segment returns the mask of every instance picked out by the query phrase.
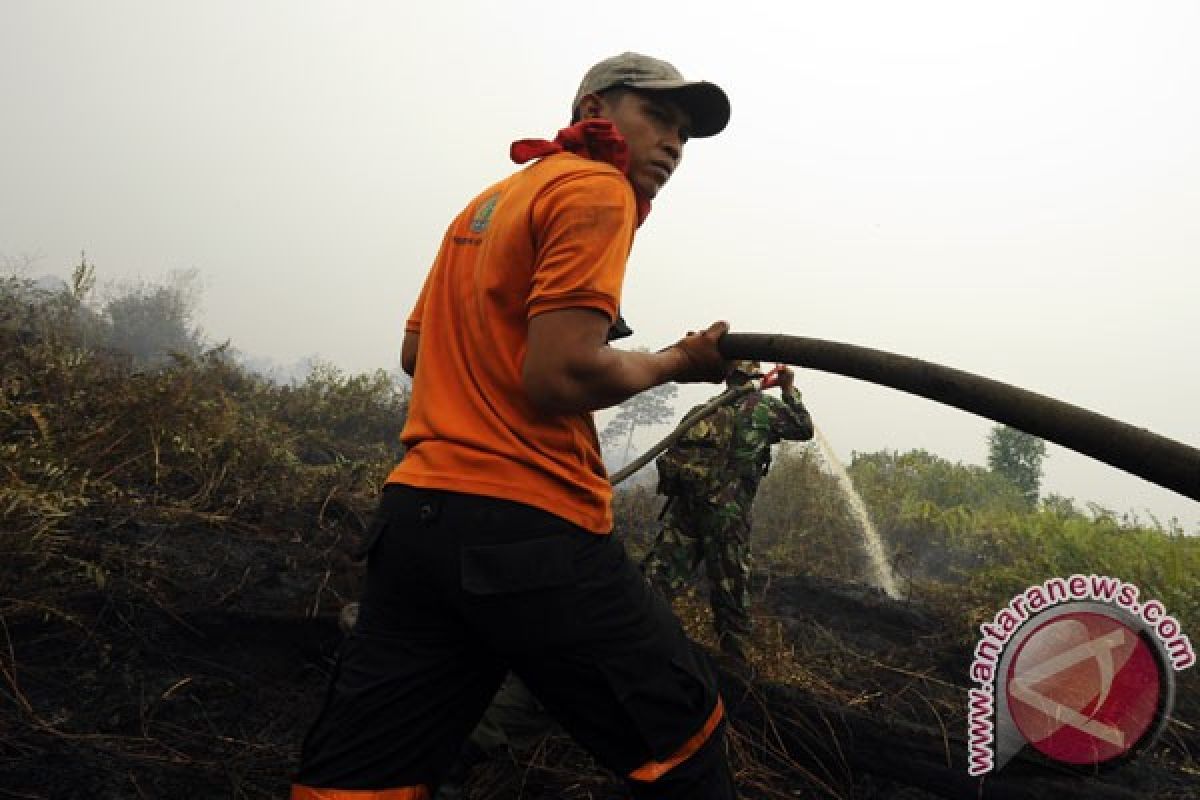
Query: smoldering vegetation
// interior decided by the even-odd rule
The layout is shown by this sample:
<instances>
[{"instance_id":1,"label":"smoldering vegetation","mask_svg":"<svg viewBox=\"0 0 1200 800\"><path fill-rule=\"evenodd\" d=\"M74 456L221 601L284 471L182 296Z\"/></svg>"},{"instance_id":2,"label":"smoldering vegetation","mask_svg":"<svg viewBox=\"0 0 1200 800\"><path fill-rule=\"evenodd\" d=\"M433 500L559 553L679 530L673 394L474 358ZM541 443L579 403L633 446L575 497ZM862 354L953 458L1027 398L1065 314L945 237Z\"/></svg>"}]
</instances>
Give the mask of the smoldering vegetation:
<instances>
[{"instance_id":1,"label":"smoldering vegetation","mask_svg":"<svg viewBox=\"0 0 1200 800\"><path fill-rule=\"evenodd\" d=\"M153 313L120 315L93 297L86 261L71 285L47 288L13 276L0 284L0 697L0 798L260 798L285 796L304 730L317 711L340 638L334 616L356 594L363 575L356 553L381 483L396 459L407 394L386 371L349 376L325 364L300 381L281 385L244 367L230 346L214 346L151 285L135 286L132 299ZM1159 741L1137 761L1099 775L1079 775L1027 756L981 784L966 776L966 671L979 629L1015 593L1050 576L1093 573L1121 577L1162 602L1188 632L1200 625L1200 542L1174 525L1056 497L1036 497L992 469L952 463L924 451L857 454L847 468L881 535L902 596L890 599L867 584L858 523L814 448L790 445L780 452L755 504L752 675L722 667L723 691L731 713L730 749L744 798L1106 797L1194 798L1200 778L1200 703L1195 668L1179 673L1175 711ZM490 759L473 768L466 789L470 798L617 798L621 785L564 736L548 734L535 748ZM617 534L637 559L655 535L661 500L644 484L617 494ZM711 627L702 584L675 604L694 638L711 648ZM131 336L124 320L140 319L141 339ZM183 340L146 333L173 329Z\"/></svg>"}]
</instances>

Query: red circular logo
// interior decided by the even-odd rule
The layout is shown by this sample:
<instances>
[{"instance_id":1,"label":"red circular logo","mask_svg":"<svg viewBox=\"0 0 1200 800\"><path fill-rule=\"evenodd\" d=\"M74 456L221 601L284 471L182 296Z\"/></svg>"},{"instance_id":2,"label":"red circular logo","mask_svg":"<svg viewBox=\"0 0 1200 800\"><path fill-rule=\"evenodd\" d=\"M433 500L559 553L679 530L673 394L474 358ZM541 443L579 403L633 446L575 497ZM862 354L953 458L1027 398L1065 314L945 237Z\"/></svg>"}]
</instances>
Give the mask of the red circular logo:
<instances>
[{"instance_id":1,"label":"red circular logo","mask_svg":"<svg viewBox=\"0 0 1200 800\"><path fill-rule=\"evenodd\" d=\"M1011 718L1026 741L1043 754L1057 761L1079 765L1096 765L1116 759L1137 748L1160 716L1164 690L1158 659L1152 645L1124 622L1102 613L1081 611L1061 614L1037 627L1020 645L1010 663L1005 687Z\"/></svg>"}]
</instances>

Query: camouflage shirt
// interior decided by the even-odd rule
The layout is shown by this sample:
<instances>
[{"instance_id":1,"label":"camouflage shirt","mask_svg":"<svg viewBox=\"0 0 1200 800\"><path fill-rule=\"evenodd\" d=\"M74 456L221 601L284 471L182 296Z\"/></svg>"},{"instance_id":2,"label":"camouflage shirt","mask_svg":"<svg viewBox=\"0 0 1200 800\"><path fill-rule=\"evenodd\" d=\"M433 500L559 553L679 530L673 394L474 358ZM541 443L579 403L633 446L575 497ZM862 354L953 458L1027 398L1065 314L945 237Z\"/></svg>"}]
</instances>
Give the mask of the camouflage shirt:
<instances>
[{"instance_id":1,"label":"camouflage shirt","mask_svg":"<svg viewBox=\"0 0 1200 800\"><path fill-rule=\"evenodd\" d=\"M768 470L771 459L771 446L783 440L807 440L813 438L814 430L811 418L803 403L799 390L793 387L783 391L783 400L756 391L741 399L734 407L732 439L720 480L722 488L720 500L726 502L753 498L759 483Z\"/></svg>"},{"instance_id":2,"label":"camouflage shirt","mask_svg":"<svg viewBox=\"0 0 1200 800\"><path fill-rule=\"evenodd\" d=\"M798 390L792 388L785 391L782 401L756 390L732 404L723 406L693 425L657 462L659 473L659 492L665 495L686 497L694 501L724 505L752 500L759 482L769 466L771 445L783 440L807 440L813 436L813 425ZM689 415L703 407L698 405Z\"/></svg>"}]
</instances>

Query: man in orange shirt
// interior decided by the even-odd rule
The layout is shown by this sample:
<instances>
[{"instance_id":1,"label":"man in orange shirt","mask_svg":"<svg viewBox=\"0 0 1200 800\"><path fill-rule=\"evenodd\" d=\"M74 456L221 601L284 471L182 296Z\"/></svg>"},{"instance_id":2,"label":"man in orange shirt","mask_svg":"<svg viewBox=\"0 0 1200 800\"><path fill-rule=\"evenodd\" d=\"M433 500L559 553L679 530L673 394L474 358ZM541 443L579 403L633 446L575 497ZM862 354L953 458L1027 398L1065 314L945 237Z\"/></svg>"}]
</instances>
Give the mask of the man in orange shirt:
<instances>
[{"instance_id":1,"label":"man in orange shirt","mask_svg":"<svg viewBox=\"0 0 1200 800\"><path fill-rule=\"evenodd\" d=\"M596 64L584 77L572 107L573 123L552 141L522 140L511 147L515 162L537 161L480 193L452 222L406 326L402 362L415 383L402 440L408 450L388 479L369 545L367 580L356 626L344 644L324 708L307 736L292 799L418 800L429 796L509 670L517 674L565 729L604 765L626 778L635 798L727 799L735 796L723 744L723 708L710 665L611 535L611 494L591 413L665 382L721 382L731 366L716 349L728 325L720 321L654 354L609 347L632 239L658 191L678 166L687 138L713 136L726 126L729 100L714 83L686 80L668 63L632 52Z\"/></svg>"}]
</instances>

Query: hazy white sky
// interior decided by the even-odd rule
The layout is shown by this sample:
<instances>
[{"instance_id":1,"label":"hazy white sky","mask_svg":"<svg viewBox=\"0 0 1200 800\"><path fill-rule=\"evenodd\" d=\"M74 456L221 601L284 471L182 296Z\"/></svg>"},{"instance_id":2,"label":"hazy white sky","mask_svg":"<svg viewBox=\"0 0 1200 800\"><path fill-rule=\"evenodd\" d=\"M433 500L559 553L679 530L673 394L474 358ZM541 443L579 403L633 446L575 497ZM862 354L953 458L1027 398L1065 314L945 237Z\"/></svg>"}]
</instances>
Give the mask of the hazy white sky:
<instances>
[{"instance_id":1,"label":"hazy white sky","mask_svg":"<svg viewBox=\"0 0 1200 800\"><path fill-rule=\"evenodd\" d=\"M688 76L716 80L731 96L734 116L725 135L692 143L635 244L623 305L639 345L656 349L719 317L740 331L784 332L861 344L965 369L1071 402L1196 446L1200 444L1197 306L1200 280L1200 3L1178 1L839 2L568 4L353 2L0 1L0 255L38 255L37 272L66 275L84 248L103 279L152 278L194 266L204 276L203 325L212 336L284 363L315 352L353 371L396 365L403 323L447 222L476 191L510 171L508 143L561 128L581 73L599 59L630 48L671 60ZM841 377L802 370L799 380L814 416L839 453L923 447L953 460L984 464L989 420ZM1200 504L1052 445L1043 488L1116 508L1179 517L1190 532L1200 528ZM713 391L691 386L681 394L681 412Z\"/></svg>"}]
</instances>

